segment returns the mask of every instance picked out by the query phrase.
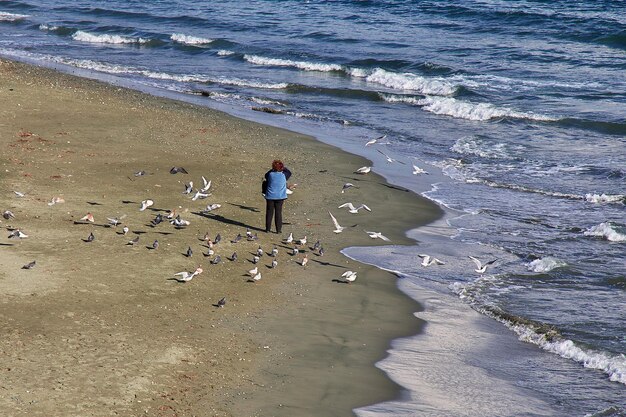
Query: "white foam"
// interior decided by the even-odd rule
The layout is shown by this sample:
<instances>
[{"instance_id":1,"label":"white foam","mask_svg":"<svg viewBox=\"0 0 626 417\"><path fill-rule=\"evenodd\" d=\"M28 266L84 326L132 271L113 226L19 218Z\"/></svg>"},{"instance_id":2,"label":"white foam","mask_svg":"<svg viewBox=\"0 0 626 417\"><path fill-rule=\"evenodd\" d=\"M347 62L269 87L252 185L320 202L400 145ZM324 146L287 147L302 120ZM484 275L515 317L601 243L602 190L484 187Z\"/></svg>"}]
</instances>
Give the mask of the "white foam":
<instances>
[{"instance_id":1,"label":"white foam","mask_svg":"<svg viewBox=\"0 0 626 417\"><path fill-rule=\"evenodd\" d=\"M609 376L609 381L618 382L626 385L626 356L622 355L612 356L604 352L599 352L591 350L586 350L579 347L572 341L567 339L553 341L545 334L541 334L536 332L527 326L521 325L514 325L505 323L510 328L518 334L520 340L535 344L547 351L554 353L562 357L573 360L581 364L586 368L596 369L602 371Z\"/></svg>"},{"instance_id":2,"label":"white foam","mask_svg":"<svg viewBox=\"0 0 626 417\"><path fill-rule=\"evenodd\" d=\"M411 91L426 95L448 96L454 94L457 90L457 86L441 79L423 77L412 73L398 73L390 72L380 68L377 68L364 77L367 82L374 83L397 90L407 91ZM354 76L358 76L356 71L353 70L349 73Z\"/></svg>"},{"instance_id":3,"label":"white foam","mask_svg":"<svg viewBox=\"0 0 626 417\"><path fill-rule=\"evenodd\" d=\"M613 356L605 352L596 351L589 349L585 350L579 347L571 340L562 338L555 331L546 331L530 324L515 323L502 317L487 305L482 303L477 296L473 283L467 284L455 282L448 287L461 298L469 302L474 309L500 322L513 331L518 335L519 340L537 345L545 350L565 358L573 360L588 368L600 370L609 376L610 381L626 384L626 356L622 354Z\"/></svg>"},{"instance_id":4,"label":"white foam","mask_svg":"<svg viewBox=\"0 0 626 417\"><path fill-rule=\"evenodd\" d=\"M72 38L77 41L92 43L117 44L144 44L150 41L149 39L129 37L127 36L106 34L98 35L83 31L79 30L72 35Z\"/></svg>"},{"instance_id":5,"label":"white foam","mask_svg":"<svg viewBox=\"0 0 626 417\"><path fill-rule=\"evenodd\" d=\"M226 50L219 50L217 53L218 56L229 56L235 54L235 52Z\"/></svg>"},{"instance_id":6,"label":"white foam","mask_svg":"<svg viewBox=\"0 0 626 417\"><path fill-rule=\"evenodd\" d=\"M303 61L297 61L274 58L270 58L254 55L245 54L244 59L249 62L256 65L290 67L297 68L302 70L327 72L336 71L342 71L343 67L336 64L315 63Z\"/></svg>"},{"instance_id":7,"label":"white foam","mask_svg":"<svg viewBox=\"0 0 626 417\"><path fill-rule=\"evenodd\" d=\"M429 96L417 101L417 105L421 106L425 110L440 115L446 115L458 118L477 121L485 121L497 118L507 117L511 118L535 120L540 121L552 121L559 120L545 115L535 114L531 112L520 112L505 108L500 108L488 103L473 103L459 100L449 97L437 97Z\"/></svg>"},{"instance_id":8,"label":"white foam","mask_svg":"<svg viewBox=\"0 0 626 417\"><path fill-rule=\"evenodd\" d=\"M466 155L470 154L479 156L485 158L497 159L498 158L505 158L508 156L505 150L505 144L501 143L495 144L488 144L483 141L481 141L474 136L466 136L468 137L463 137L457 140L451 148L452 151Z\"/></svg>"},{"instance_id":9,"label":"white foam","mask_svg":"<svg viewBox=\"0 0 626 417\"><path fill-rule=\"evenodd\" d=\"M269 105L275 105L284 107L287 105L286 104L279 101L256 97L251 97L249 100L253 102L258 104Z\"/></svg>"},{"instance_id":10,"label":"white foam","mask_svg":"<svg viewBox=\"0 0 626 417\"><path fill-rule=\"evenodd\" d=\"M541 273L548 272L556 268L559 268L567 265L566 263L556 258L547 256L543 258L537 259L527 264L528 270L535 272Z\"/></svg>"},{"instance_id":11,"label":"white foam","mask_svg":"<svg viewBox=\"0 0 626 417\"><path fill-rule=\"evenodd\" d=\"M85 69L114 74L134 74L144 76L153 79L174 81L184 83L213 83L225 85L233 85L263 89L283 89L287 87L288 83L265 83L234 78L215 78L200 74L172 74L152 71L119 65L105 63L89 60L62 59L51 57L49 59L53 61Z\"/></svg>"},{"instance_id":12,"label":"white foam","mask_svg":"<svg viewBox=\"0 0 626 417\"><path fill-rule=\"evenodd\" d=\"M212 43L215 40L211 39L182 34L175 33L171 35L170 39L175 42L188 45L204 45Z\"/></svg>"},{"instance_id":13,"label":"white foam","mask_svg":"<svg viewBox=\"0 0 626 417\"><path fill-rule=\"evenodd\" d=\"M59 29L59 27L57 26L45 24L40 24L39 27L40 30L45 31L55 31Z\"/></svg>"},{"instance_id":14,"label":"white foam","mask_svg":"<svg viewBox=\"0 0 626 417\"><path fill-rule=\"evenodd\" d=\"M612 242L626 242L626 234L621 233L617 230L617 226L608 222L604 222L590 228L586 231L584 233L585 236L590 236L599 237Z\"/></svg>"},{"instance_id":15,"label":"white foam","mask_svg":"<svg viewBox=\"0 0 626 417\"><path fill-rule=\"evenodd\" d=\"M598 203L620 203L624 204L626 201L626 195L619 195L621 194L616 195L598 194L593 194L589 193L585 195L585 199L587 202Z\"/></svg>"},{"instance_id":16,"label":"white foam","mask_svg":"<svg viewBox=\"0 0 626 417\"><path fill-rule=\"evenodd\" d=\"M23 20L31 16L28 15L16 14L5 12L0 12L0 22L4 21L5 22L10 22Z\"/></svg>"}]
</instances>

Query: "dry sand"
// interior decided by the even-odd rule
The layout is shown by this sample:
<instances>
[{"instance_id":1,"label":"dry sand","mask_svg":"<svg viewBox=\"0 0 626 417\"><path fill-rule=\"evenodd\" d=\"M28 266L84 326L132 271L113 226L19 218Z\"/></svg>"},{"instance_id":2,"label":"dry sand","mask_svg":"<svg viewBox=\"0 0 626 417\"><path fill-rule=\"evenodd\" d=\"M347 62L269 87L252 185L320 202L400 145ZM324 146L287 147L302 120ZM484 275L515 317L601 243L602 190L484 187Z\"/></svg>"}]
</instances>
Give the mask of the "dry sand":
<instances>
[{"instance_id":1,"label":"dry sand","mask_svg":"<svg viewBox=\"0 0 626 417\"><path fill-rule=\"evenodd\" d=\"M440 216L433 205L411 193L389 185L378 175L357 176L351 172L368 162L296 133L241 120L212 110L152 96L19 63L0 61L0 210L11 210L17 218L0 222L4 236L0 236L0 406L4 415L19 416L347 416L354 408L398 396L398 388L372 365L384 356L391 338L418 333L421 323L410 314L421 307L397 290L394 275L348 260L338 252L347 245L382 244L369 238L363 230L381 230L396 244L410 244L403 232ZM283 235L307 236L308 267L299 266L302 255L290 256L279 235L263 233L264 203L259 184L271 161L278 156L293 170L297 189L285 204ZM268 252L275 244L280 250L277 269L268 269L268 255L261 260L262 281L250 283L244 273L253 267L249 260L259 244ZM201 183L201 174L213 182L212 197L194 202L182 193L185 182ZM181 231L166 223L151 228L150 219L173 208L192 224ZM219 265L210 265L201 238L207 233L224 237L215 250L225 260ZM374 211L356 216L335 208L344 201L365 202ZM205 272L184 285L168 279L176 272L195 269L200 264ZM248 227L259 232L259 242L229 242ZM131 232L124 237L120 227L108 227L106 217L123 216ZM346 268L358 271L358 281L349 285L335 282ZM328 214L329 208L347 229L335 236ZM18 227L30 236L22 241L7 238L10 228ZM319 238L327 253L321 258L308 247ZM223 207L205 216L199 213L208 203L220 203ZM74 224L89 211L96 218L93 224ZM140 213L139 202L150 197L156 204ZM360 187L340 194L343 182L354 181ZM172 166L183 166L190 174L169 174ZM228 299L224 309L213 306L222 296ZM34 259L38 264L31 270L20 269ZM190 259L182 255L190 245L195 253ZM130 247L126 242L139 235L139 244ZM157 250L147 249L156 238L161 244ZM227 259L235 250L240 258L233 263ZM134 171L145 170L147 175L135 178ZM65 202L47 205L56 196ZM91 231L96 240L84 242Z\"/></svg>"}]
</instances>

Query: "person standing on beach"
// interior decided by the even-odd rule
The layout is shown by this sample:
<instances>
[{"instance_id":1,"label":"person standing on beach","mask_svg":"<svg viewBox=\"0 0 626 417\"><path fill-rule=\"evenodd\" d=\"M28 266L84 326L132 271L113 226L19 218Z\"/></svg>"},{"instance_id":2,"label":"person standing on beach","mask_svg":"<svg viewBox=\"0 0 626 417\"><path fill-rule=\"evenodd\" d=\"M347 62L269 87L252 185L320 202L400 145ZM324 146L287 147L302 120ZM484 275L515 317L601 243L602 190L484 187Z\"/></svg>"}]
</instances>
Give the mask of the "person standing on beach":
<instances>
[{"instance_id":1,"label":"person standing on beach","mask_svg":"<svg viewBox=\"0 0 626 417\"><path fill-rule=\"evenodd\" d=\"M266 221L265 232L271 232L272 218L275 218L276 233L282 233L282 209L284 201L287 199L287 182L291 175L291 171L285 166L281 160L274 160L272 164L272 169L265 174L265 179L263 183L263 193L266 200Z\"/></svg>"}]
</instances>

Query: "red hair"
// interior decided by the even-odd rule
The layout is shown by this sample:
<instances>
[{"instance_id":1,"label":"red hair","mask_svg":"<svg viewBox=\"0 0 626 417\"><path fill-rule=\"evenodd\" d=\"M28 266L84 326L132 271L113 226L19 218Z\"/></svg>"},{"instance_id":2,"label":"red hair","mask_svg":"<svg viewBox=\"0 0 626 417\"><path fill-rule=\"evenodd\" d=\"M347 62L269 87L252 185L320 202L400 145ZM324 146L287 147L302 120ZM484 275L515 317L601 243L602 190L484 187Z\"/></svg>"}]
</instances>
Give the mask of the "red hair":
<instances>
[{"instance_id":1,"label":"red hair","mask_svg":"<svg viewBox=\"0 0 626 417\"><path fill-rule=\"evenodd\" d=\"M277 159L272 162L272 169L279 172L282 172L284 168L284 165L282 161Z\"/></svg>"}]
</instances>

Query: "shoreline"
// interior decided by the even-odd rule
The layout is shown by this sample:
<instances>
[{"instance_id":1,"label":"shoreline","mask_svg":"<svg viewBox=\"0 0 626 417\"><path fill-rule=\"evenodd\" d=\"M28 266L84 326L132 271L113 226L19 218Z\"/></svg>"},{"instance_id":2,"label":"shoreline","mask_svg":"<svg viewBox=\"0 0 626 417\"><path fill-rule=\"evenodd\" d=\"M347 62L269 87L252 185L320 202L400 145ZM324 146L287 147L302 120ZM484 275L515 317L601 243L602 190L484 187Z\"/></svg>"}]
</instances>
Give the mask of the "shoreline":
<instances>
[{"instance_id":1,"label":"shoreline","mask_svg":"<svg viewBox=\"0 0 626 417\"><path fill-rule=\"evenodd\" d=\"M420 306L397 288L394 275L350 260L338 252L345 247L373 244L362 230L384 223L393 244L414 244L404 233L441 215L440 209L426 199L390 185L375 173L359 179L351 173L367 160L300 134L235 118L220 111L158 97L38 67L1 60L0 67L5 82L7 65L23 69L9 76L28 79L39 88L19 85L20 93L31 95L17 107L2 110L14 120L2 127L3 135L15 139L15 152L23 157L51 150L60 154L54 164L44 167L37 160L2 161L3 165L17 170L3 174L3 193L9 194L12 188L37 183L35 200L9 201L19 215L37 226L31 228L48 234L45 243L58 243L56 233L73 242L54 252L25 241L16 246L17 256L2 248L3 263L17 267L28 257L21 250L63 260L85 247L75 234L86 235L90 227L65 227L88 209L97 210L74 196L105 206L109 211L136 213L122 203L131 189L139 194L173 193L161 197L168 203L156 206L163 210L179 203L181 178L168 175L169 166L178 164L193 168L195 182L202 172L217 173L234 187L217 189L230 205L230 213L209 220L207 227L229 237L261 222L262 208L256 184L238 184L238 175L259 179L272 155L267 149L284 148L284 160L295 169L294 178L300 185L285 207L285 218L296 235L310 232L309 241L320 237L328 248L323 260L310 255L315 276L303 277L296 259L284 257L285 270L257 284L246 284L241 274L247 264L215 272L215 276L185 292L161 279L141 285L147 296L129 295L138 289L124 280L105 284L105 295L98 295L103 286L96 273L83 284L72 279L79 272L57 265L24 292L24 282L17 283L17 272L0 273L0 282L5 288L1 314L10 318L10 311L38 309L33 300L45 298L36 318L46 317L45 311L53 310L51 328L61 336L67 336L62 323L82 310L63 312L77 293L95 303L93 316L101 317L105 303L122 302L121 312L97 324L108 329L123 324L124 331L111 333L111 338L128 349L130 369L125 373L104 358L105 365L118 371L118 378L96 374L84 392L105 382L110 396L80 405L73 412L94 412L94 404L103 403L139 415L146 409L184 413L212 409L212 415L295 415L344 415L348 410L397 397L401 389L373 365L384 357L392 339L418 333L422 323L412 315ZM326 210L316 210L316 206L331 207L342 223L354 219L334 208L343 196L338 191L346 178L361 180L353 198L365 198L371 191L394 203L375 207L371 216L358 217L359 224L341 236L332 236ZM177 252L173 261L155 261L147 250L128 259L126 247L115 248L110 255L127 261L125 266L106 266L119 274L142 262L151 262L149 271L131 271L135 280L145 272L178 271L190 264ZM172 332L171 337L183 342L166 350L167 354L150 363L150 371L134 379L131 369L156 352L144 346L148 340L166 347L171 338L155 337L154 330ZM238 292L231 309L212 310L202 291ZM97 355L83 358L83 371L104 357L115 356L96 332L88 337L100 350ZM132 312L157 329L143 329L138 346L127 345L137 327L121 314ZM171 396L159 397L151 388L157 375L170 380L159 388L185 387ZM169 314L186 324L190 316L212 324L189 325L185 333L170 329ZM351 286L331 282L349 267L359 270L359 279ZM130 171L141 168L153 174L139 193ZM74 109L74 118L49 108L38 94ZM44 203L54 195L62 195L67 202L53 216ZM21 333L7 340L22 344L34 325L19 318ZM122 379L136 390L135 398L116 397ZM74 321L72 331L92 329L92 316ZM207 341L227 352L224 360L202 345ZM216 380L209 394L196 384L205 379ZM156 300L169 308L168 314L145 305ZM71 377L64 386L67 392L82 392ZM96 192L86 179L110 185ZM49 121L25 122L42 113L49 116ZM49 224L51 219L64 218L63 228ZM196 235L205 233L194 225L206 219L192 218ZM172 240L176 252L184 250L184 243ZM320 185L338 192L317 194ZM271 235L268 243L280 245L280 236ZM267 147L255 155L251 143ZM35 333L45 347L46 331ZM237 273L242 281L222 282ZM101 256L101 250L89 248L91 256ZM267 398L280 391L275 405ZM131 102L133 107L120 110L119 104ZM20 385L19 379L9 378L11 385ZM346 246L341 238L348 235L351 243ZM91 267L101 271L103 265L96 262ZM3 334L12 334L13 329L4 327ZM77 341L83 356L86 346ZM97 115L97 123L84 121ZM208 169L198 159L211 162ZM86 268L79 261L72 268ZM84 308L86 300L73 305ZM146 158L153 151L156 161ZM306 193L316 194L313 202ZM7 400L4 407L16 406ZM7 287L15 293L7 297ZM63 348L54 344L50 351Z\"/></svg>"}]
</instances>

